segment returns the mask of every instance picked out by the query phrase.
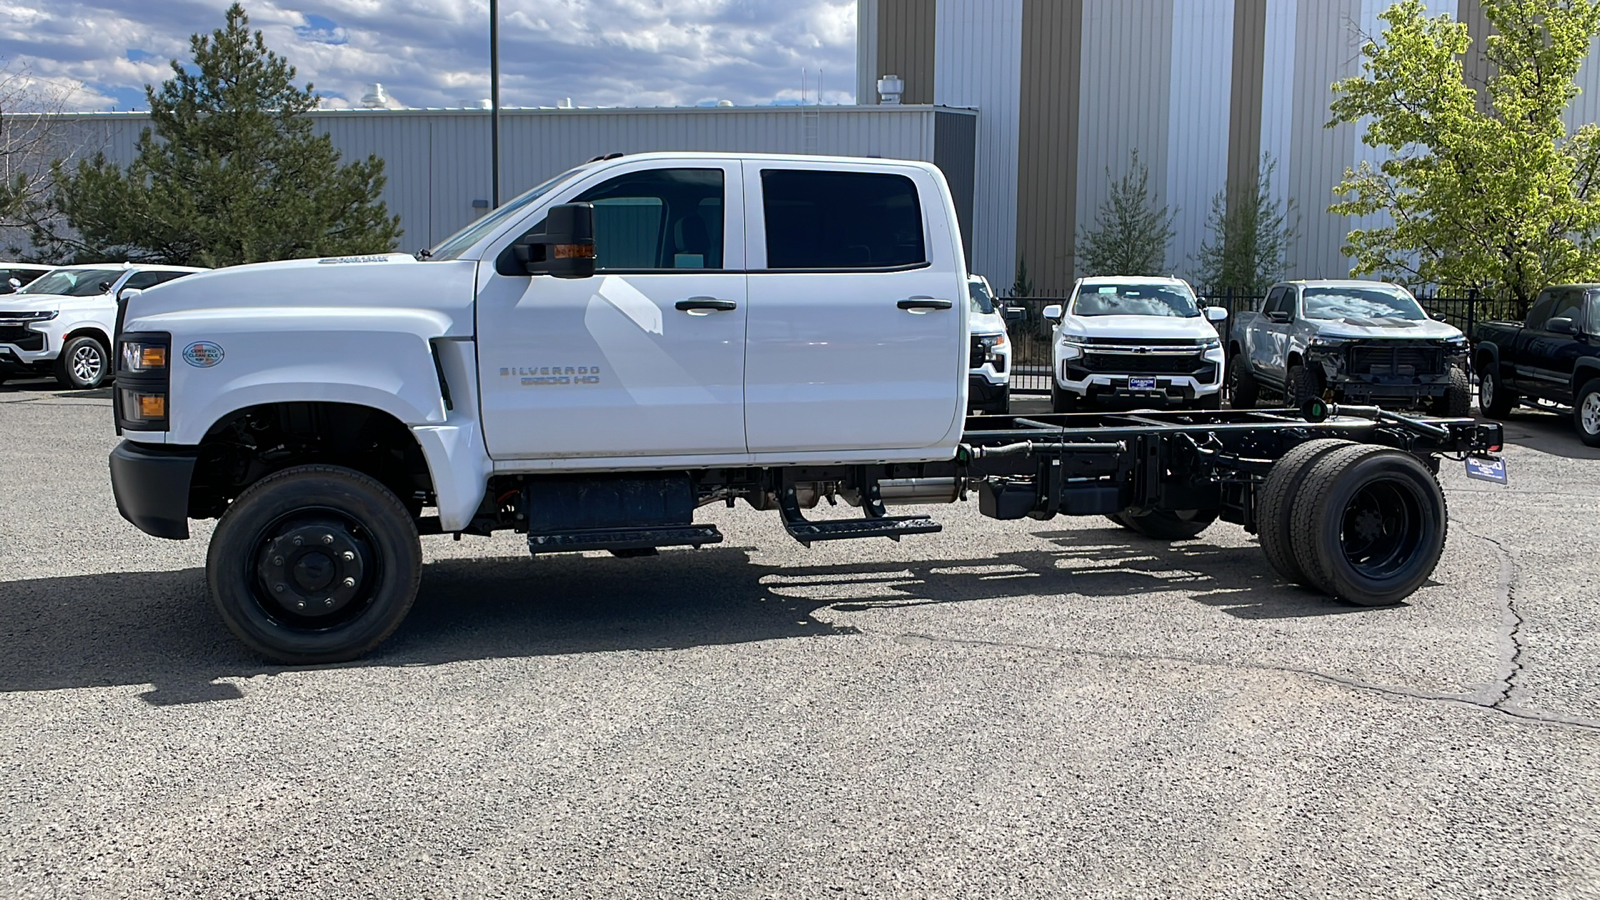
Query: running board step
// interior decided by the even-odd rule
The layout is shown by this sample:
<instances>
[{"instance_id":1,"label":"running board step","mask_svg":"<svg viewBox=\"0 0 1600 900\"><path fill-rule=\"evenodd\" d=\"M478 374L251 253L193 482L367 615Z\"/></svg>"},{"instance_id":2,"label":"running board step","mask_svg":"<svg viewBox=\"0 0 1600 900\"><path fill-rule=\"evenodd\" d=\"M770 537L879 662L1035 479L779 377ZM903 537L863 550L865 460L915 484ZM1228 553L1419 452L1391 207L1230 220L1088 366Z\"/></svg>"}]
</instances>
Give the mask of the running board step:
<instances>
[{"instance_id":1,"label":"running board step","mask_svg":"<svg viewBox=\"0 0 1600 900\"><path fill-rule=\"evenodd\" d=\"M942 525L925 516L887 517L820 521L785 521L785 527L789 534L805 546L818 541L880 537L888 537L897 541L903 535L941 532Z\"/></svg>"},{"instance_id":2,"label":"running board step","mask_svg":"<svg viewBox=\"0 0 1600 900\"><path fill-rule=\"evenodd\" d=\"M669 546L700 545L721 543L724 537L715 525L685 525L645 528L589 529L558 533L529 533L528 538L529 549L532 554L594 550L642 550Z\"/></svg>"}]
</instances>

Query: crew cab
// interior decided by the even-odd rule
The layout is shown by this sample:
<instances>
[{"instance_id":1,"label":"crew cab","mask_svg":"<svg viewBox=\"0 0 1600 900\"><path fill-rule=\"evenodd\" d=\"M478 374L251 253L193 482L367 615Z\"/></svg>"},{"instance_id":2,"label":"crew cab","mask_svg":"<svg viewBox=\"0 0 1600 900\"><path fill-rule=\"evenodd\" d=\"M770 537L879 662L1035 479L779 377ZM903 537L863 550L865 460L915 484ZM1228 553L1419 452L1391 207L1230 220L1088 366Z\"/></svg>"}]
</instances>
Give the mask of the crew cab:
<instances>
[{"instance_id":1,"label":"crew cab","mask_svg":"<svg viewBox=\"0 0 1600 900\"><path fill-rule=\"evenodd\" d=\"M1438 415L1465 416L1470 412L1471 387L1466 365L1468 341L1459 329L1430 318L1410 293L1398 285L1362 280L1307 280L1278 283L1268 291L1261 313L1240 313L1230 336L1229 392L1234 408L1254 408L1262 387L1282 394L1288 406L1298 407L1314 397L1408 409L1424 407Z\"/></svg>"},{"instance_id":2,"label":"crew cab","mask_svg":"<svg viewBox=\"0 0 1600 900\"><path fill-rule=\"evenodd\" d=\"M1201 307L1188 283L1178 278L1119 277L1086 277L1078 280L1066 305L1045 306L1044 317L1053 321L1051 398L1053 412L1070 412L1086 404L1149 406L1173 405L1212 409L1220 407L1224 358L1221 341L1213 323L1225 320L1228 312L1220 307Z\"/></svg>"},{"instance_id":3,"label":"crew cab","mask_svg":"<svg viewBox=\"0 0 1600 900\"><path fill-rule=\"evenodd\" d=\"M99 387L113 373L110 357L118 306L116 296L126 290L143 290L203 270L191 267L123 263L58 267L0 299L0 380L18 375L35 376L51 374L65 387L81 389Z\"/></svg>"},{"instance_id":4,"label":"crew cab","mask_svg":"<svg viewBox=\"0 0 1600 900\"><path fill-rule=\"evenodd\" d=\"M968 275L969 321L970 341L968 387L968 412L1007 414L1010 408L1011 346L1005 319L987 279L980 275Z\"/></svg>"},{"instance_id":5,"label":"crew cab","mask_svg":"<svg viewBox=\"0 0 1600 900\"><path fill-rule=\"evenodd\" d=\"M1269 561L1289 578L1364 605L1394 603L1424 583L1444 548L1444 500L1433 474L1440 453L1493 453L1500 426L1309 409L1303 422L1268 414L1148 412L1131 418L966 416L969 373L968 281L954 203L940 170L925 162L773 155L662 153L597 158L544 182L417 257L389 253L256 264L195 275L128 299L118 341L114 420L124 439L110 454L111 483L121 515L152 536L187 539L192 519L216 518L205 565L209 593L223 621L248 647L280 663L350 660L378 646L405 618L422 578L420 534L524 533L531 553L606 551L621 558L722 541L717 525L695 519L698 508L741 501L779 514L784 532L800 542L915 536L943 527L923 512L888 507L976 499L981 514L1006 521L1101 514L1152 540L1189 539L1220 518L1260 533ZM826 499L859 507L862 516L811 520L804 512ZM1409 512L1400 518L1368 509L1376 480ZM1370 528L1346 534L1344 520L1371 512Z\"/></svg>"},{"instance_id":6,"label":"crew cab","mask_svg":"<svg viewBox=\"0 0 1600 900\"><path fill-rule=\"evenodd\" d=\"M1503 419L1525 398L1571 406L1576 432L1587 445L1600 447L1600 284L1550 286L1539 294L1522 323L1494 322L1481 323L1475 331L1474 364L1480 379L1480 408L1485 415Z\"/></svg>"}]
</instances>

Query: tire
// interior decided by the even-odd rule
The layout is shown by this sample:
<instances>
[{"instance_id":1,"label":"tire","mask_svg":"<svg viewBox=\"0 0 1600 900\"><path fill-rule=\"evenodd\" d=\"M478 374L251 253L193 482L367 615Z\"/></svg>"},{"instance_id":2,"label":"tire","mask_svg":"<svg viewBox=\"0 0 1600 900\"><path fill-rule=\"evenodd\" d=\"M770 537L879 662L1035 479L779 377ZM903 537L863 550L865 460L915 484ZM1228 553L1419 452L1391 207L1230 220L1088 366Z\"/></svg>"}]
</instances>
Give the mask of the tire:
<instances>
[{"instance_id":1,"label":"tire","mask_svg":"<svg viewBox=\"0 0 1600 900\"><path fill-rule=\"evenodd\" d=\"M1079 407L1079 400L1076 394L1062 389L1052 375L1051 388L1051 404L1052 412L1059 413L1067 413L1076 412Z\"/></svg>"},{"instance_id":2,"label":"tire","mask_svg":"<svg viewBox=\"0 0 1600 900\"><path fill-rule=\"evenodd\" d=\"M1211 394L1198 397L1195 403L1195 408L1209 411L1216 410L1220 410L1222 406L1222 393L1220 390Z\"/></svg>"},{"instance_id":3,"label":"tire","mask_svg":"<svg viewBox=\"0 0 1600 900\"><path fill-rule=\"evenodd\" d=\"M1002 389L999 401L991 411L994 415L1009 415L1011 407L1010 404L1010 393L1009 384Z\"/></svg>"},{"instance_id":4,"label":"tire","mask_svg":"<svg viewBox=\"0 0 1600 900\"><path fill-rule=\"evenodd\" d=\"M350 469L325 465L304 465L276 472L251 485L224 513L214 533L207 556L207 581L213 601L228 628L247 646L270 661L291 665L342 662L360 657L386 640L405 618L415 598L421 573L420 543L413 519L399 498L372 477Z\"/></svg>"},{"instance_id":5,"label":"tire","mask_svg":"<svg viewBox=\"0 0 1600 900\"><path fill-rule=\"evenodd\" d=\"M1480 368L1479 406L1482 414L1488 417L1499 419L1507 417L1520 401L1520 397L1506 386L1500 373L1498 365L1492 362Z\"/></svg>"},{"instance_id":6,"label":"tire","mask_svg":"<svg viewBox=\"0 0 1600 900\"><path fill-rule=\"evenodd\" d=\"M1452 418L1464 418L1470 416L1472 391L1470 380L1464 369L1453 366L1450 371L1450 383L1445 393L1431 404L1431 411L1434 416Z\"/></svg>"},{"instance_id":7,"label":"tire","mask_svg":"<svg viewBox=\"0 0 1600 900\"><path fill-rule=\"evenodd\" d=\"M1259 385L1249 368L1248 361L1241 353L1235 353L1230 358L1227 368L1227 380L1226 387L1230 400L1230 406L1235 409L1254 409L1259 399Z\"/></svg>"},{"instance_id":8,"label":"tire","mask_svg":"<svg viewBox=\"0 0 1600 900\"><path fill-rule=\"evenodd\" d=\"M1416 458L1399 450L1363 444L1330 451L1313 463L1293 501L1290 536L1297 562L1316 587L1343 601L1362 606L1384 606L1399 603L1421 586L1435 570L1449 529L1445 497L1434 475Z\"/></svg>"},{"instance_id":9,"label":"tire","mask_svg":"<svg viewBox=\"0 0 1600 900\"><path fill-rule=\"evenodd\" d=\"M1218 510L1184 510L1178 511L1154 510L1144 514L1122 513L1113 521L1119 521L1140 535L1154 539L1168 541L1193 538L1210 526L1218 517Z\"/></svg>"},{"instance_id":10,"label":"tire","mask_svg":"<svg viewBox=\"0 0 1600 900\"><path fill-rule=\"evenodd\" d=\"M54 376L60 384L71 389L92 389L103 385L111 374L109 349L97 338L90 335L80 335L67 340L54 363Z\"/></svg>"},{"instance_id":11,"label":"tire","mask_svg":"<svg viewBox=\"0 0 1600 900\"><path fill-rule=\"evenodd\" d=\"M1594 378L1585 383L1576 394L1573 407L1574 426L1581 440L1587 445L1593 447L1600 447L1600 378Z\"/></svg>"},{"instance_id":12,"label":"tire","mask_svg":"<svg viewBox=\"0 0 1600 900\"><path fill-rule=\"evenodd\" d=\"M1284 394L1286 406L1298 410L1303 408L1305 404L1319 395L1316 374L1304 365L1293 365L1287 371Z\"/></svg>"},{"instance_id":13,"label":"tire","mask_svg":"<svg viewBox=\"0 0 1600 900\"><path fill-rule=\"evenodd\" d=\"M1257 494L1256 517L1258 539L1270 565L1287 581L1310 587L1317 587L1296 560L1290 536L1292 503L1312 465L1327 453L1340 448L1353 446L1352 442L1338 439L1316 439L1294 446L1271 467Z\"/></svg>"}]
</instances>

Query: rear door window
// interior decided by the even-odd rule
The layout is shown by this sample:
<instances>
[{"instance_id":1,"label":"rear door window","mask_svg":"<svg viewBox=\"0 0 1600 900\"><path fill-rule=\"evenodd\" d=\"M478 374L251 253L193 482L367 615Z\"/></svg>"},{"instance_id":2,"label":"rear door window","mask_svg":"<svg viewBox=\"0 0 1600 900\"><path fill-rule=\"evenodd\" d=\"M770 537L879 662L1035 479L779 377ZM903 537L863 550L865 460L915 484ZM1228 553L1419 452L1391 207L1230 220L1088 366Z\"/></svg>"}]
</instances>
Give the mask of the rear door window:
<instances>
[{"instance_id":1,"label":"rear door window","mask_svg":"<svg viewBox=\"0 0 1600 900\"><path fill-rule=\"evenodd\" d=\"M768 268L788 270L896 269L916 267L928 263L920 205L915 182L900 174L767 169L761 173Z\"/></svg>"}]
</instances>

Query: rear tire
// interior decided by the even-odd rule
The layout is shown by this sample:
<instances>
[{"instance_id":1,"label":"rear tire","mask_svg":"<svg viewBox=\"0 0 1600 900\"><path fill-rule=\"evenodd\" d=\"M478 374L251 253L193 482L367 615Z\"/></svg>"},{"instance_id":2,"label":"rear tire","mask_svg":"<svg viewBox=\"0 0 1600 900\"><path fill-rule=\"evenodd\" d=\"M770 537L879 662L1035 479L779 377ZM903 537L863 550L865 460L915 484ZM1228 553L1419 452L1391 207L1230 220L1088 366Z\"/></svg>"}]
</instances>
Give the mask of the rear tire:
<instances>
[{"instance_id":1,"label":"rear tire","mask_svg":"<svg viewBox=\"0 0 1600 900\"><path fill-rule=\"evenodd\" d=\"M1574 425L1581 440L1587 445L1593 447L1600 447L1600 378L1594 378L1585 383L1578 391L1573 405Z\"/></svg>"},{"instance_id":2,"label":"rear tire","mask_svg":"<svg viewBox=\"0 0 1600 900\"><path fill-rule=\"evenodd\" d=\"M1121 522L1134 531L1148 538L1169 541L1193 538L1210 526L1218 517L1218 510L1182 510L1178 511L1154 510L1143 514L1126 512L1119 514Z\"/></svg>"},{"instance_id":3,"label":"rear tire","mask_svg":"<svg viewBox=\"0 0 1600 900\"><path fill-rule=\"evenodd\" d=\"M1390 606L1407 598L1431 576L1442 553L1448 530L1447 503L1436 479L1422 463L1408 453L1388 448L1359 445L1328 452L1313 464L1292 503L1291 538L1297 563L1318 588L1344 601L1363 606Z\"/></svg>"},{"instance_id":4,"label":"rear tire","mask_svg":"<svg viewBox=\"0 0 1600 900\"><path fill-rule=\"evenodd\" d=\"M1235 409L1254 409L1259 399L1259 384L1250 370L1247 359L1240 353L1235 353L1230 359L1227 368L1227 387L1231 407Z\"/></svg>"},{"instance_id":5,"label":"rear tire","mask_svg":"<svg viewBox=\"0 0 1600 900\"><path fill-rule=\"evenodd\" d=\"M1318 382L1315 373L1303 365L1293 365L1287 371L1285 386L1285 400L1288 407L1298 410L1303 408L1305 404L1319 395Z\"/></svg>"},{"instance_id":6,"label":"rear tire","mask_svg":"<svg viewBox=\"0 0 1600 900\"><path fill-rule=\"evenodd\" d=\"M79 335L66 341L54 363L54 375L58 382L69 389L91 389L99 387L107 381L110 375L110 354L108 348L96 337L89 335Z\"/></svg>"},{"instance_id":7,"label":"rear tire","mask_svg":"<svg viewBox=\"0 0 1600 900\"><path fill-rule=\"evenodd\" d=\"M1488 417L1499 419L1507 417L1520 401L1520 397L1506 386L1496 363L1490 362L1480 368L1479 406L1482 414Z\"/></svg>"},{"instance_id":8,"label":"rear tire","mask_svg":"<svg viewBox=\"0 0 1600 900\"><path fill-rule=\"evenodd\" d=\"M272 473L246 489L221 517L208 550L207 579L212 598L225 624L241 641L268 660L290 665L342 662L360 657L387 639L407 615L417 592L422 563L418 534L409 511L390 490L367 474L329 465L304 465Z\"/></svg>"},{"instance_id":9,"label":"rear tire","mask_svg":"<svg viewBox=\"0 0 1600 900\"><path fill-rule=\"evenodd\" d=\"M1256 510L1258 539L1269 564L1287 581L1309 587L1318 587L1297 562L1291 539L1291 513L1294 500L1312 465L1327 453L1340 448L1352 446L1350 441L1335 439L1314 439L1293 447L1273 465L1259 489Z\"/></svg>"},{"instance_id":10,"label":"rear tire","mask_svg":"<svg viewBox=\"0 0 1600 900\"><path fill-rule=\"evenodd\" d=\"M1465 370L1458 367L1452 367L1450 371L1450 383L1445 393L1433 401L1431 411L1435 416L1453 418L1462 418L1470 416L1472 391L1470 380Z\"/></svg>"}]
</instances>

